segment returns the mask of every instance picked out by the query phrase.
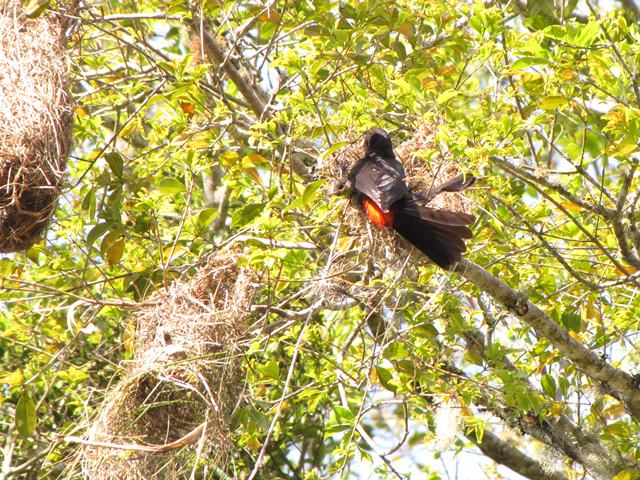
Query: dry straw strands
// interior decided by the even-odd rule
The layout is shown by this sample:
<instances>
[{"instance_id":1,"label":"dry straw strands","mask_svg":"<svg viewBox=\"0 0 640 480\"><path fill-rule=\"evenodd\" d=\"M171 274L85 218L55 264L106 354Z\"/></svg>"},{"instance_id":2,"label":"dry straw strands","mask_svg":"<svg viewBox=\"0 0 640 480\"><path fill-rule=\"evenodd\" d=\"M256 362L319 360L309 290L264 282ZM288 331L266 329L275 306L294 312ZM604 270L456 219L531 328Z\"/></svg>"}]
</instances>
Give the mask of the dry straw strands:
<instances>
[{"instance_id":1,"label":"dry straw strands","mask_svg":"<svg viewBox=\"0 0 640 480\"><path fill-rule=\"evenodd\" d=\"M139 309L137 316L136 346L134 358L120 383L108 393L97 417L90 426L87 440L71 439L84 444L82 451L82 465L85 478L95 480L119 478L177 478L192 471L201 459L206 459L208 468L223 468L231 446L229 420L241 397L243 382L241 339L246 336L251 297L249 274L237 267L238 254L220 252L205 264L191 281L176 281L168 290L159 292Z\"/></svg>"},{"instance_id":2,"label":"dry straw strands","mask_svg":"<svg viewBox=\"0 0 640 480\"><path fill-rule=\"evenodd\" d=\"M13 252L27 249L40 239L55 209L70 147L70 131L69 96L67 91L68 75L64 29L65 22L56 13L47 13L35 19L25 17L20 0L0 0L0 252Z\"/></svg>"}]
</instances>

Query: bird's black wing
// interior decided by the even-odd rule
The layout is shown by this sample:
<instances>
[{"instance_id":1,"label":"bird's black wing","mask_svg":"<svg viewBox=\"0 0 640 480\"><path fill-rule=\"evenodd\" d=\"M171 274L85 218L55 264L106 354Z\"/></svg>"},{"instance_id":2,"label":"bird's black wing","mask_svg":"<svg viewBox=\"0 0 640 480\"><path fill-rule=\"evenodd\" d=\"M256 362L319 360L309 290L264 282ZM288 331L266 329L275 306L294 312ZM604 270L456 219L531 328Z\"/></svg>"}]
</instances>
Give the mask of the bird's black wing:
<instances>
[{"instance_id":1,"label":"bird's black wing","mask_svg":"<svg viewBox=\"0 0 640 480\"><path fill-rule=\"evenodd\" d=\"M475 221L475 216L462 212L456 212L425 207L421 206L412 195L408 195L396 207L393 223L393 227L398 233L421 251L442 268L449 269L460 260L462 253L467 250L464 239L472 237L472 233L468 226Z\"/></svg>"},{"instance_id":2,"label":"bird's black wing","mask_svg":"<svg viewBox=\"0 0 640 480\"><path fill-rule=\"evenodd\" d=\"M408 187L405 181L405 172L403 166L397 159L393 158L382 157L378 155L367 155L355 165L349 174L349 178L355 190L365 195L375 202L383 211L388 211L392 205L406 196L408 192Z\"/></svg>"}]
</instances>

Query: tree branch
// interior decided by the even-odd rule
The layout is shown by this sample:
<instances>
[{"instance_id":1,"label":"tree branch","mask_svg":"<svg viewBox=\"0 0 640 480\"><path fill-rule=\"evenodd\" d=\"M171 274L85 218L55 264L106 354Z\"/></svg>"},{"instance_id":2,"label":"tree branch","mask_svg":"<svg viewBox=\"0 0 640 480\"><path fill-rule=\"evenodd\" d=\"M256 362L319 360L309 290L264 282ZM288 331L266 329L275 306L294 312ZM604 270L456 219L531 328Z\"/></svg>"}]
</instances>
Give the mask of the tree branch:
<instances>
[{"instance_id":1,"label":"tree branch","mask_svg":"<svg viewBox=\"0 0 640 480\"><path fill-rule=\"evenodd\" d=\"M251 82L246 73L237 68L228 60L228 54L218 40L206 31L204 20L194 12L194 18L189 24L195 35L202 39L204 50L211 63L219 66L233 83L246 101L249 107L259 121L273 118L268 107L267 94ZM298 176L305 179L309 178L309 172L306 166L296 153L302 152L305 146L294 146L291 158L291 167ZM278 130L284 133L287 129L283 125L278 125Z\"/></svg>"},{"instance_id":2,"label":"tree branch","mask_svg":"<svg viewBox=\"0 0 640 480\"><path fill-rule=\"evenodd\" d=\"M567 480L566 476L559 472L551 471L540 462L531 458L501 439L496 435L490 431L485 430L480 440L472 429L466 434L469 439L478 446L482 453L496 462L505 466L517 473L532 480Z\"/></svg>"},{"instance_id":3,"label":"tree branch","mask_svg":"<svg viewBox=\"0 0 640 480\"><path fill-rule=\"evenodd\" d=\"M579 198L567 190L561 185L553 182L542 176L534 174L499 157L493 156L492 160L495 164L515 177L528 183L568 216L575 224L609 259L619 271L626 272L624 266L606 249L604 245L579 222L574 219L566 210L566 209L541 188L540 185L548 188L588 211L594 212L610 223L616 237L621 254L625 261L636 269L640 269L640 259L635 255L630 247L627 233L621 218L625 200L631 181L628 174L623 181L623 185L616 203L616 209L607 208L602 205L593 205ZM630 177L635 172L635 168L631 168ZM606 195L611 196L607 191L603 190Z\"/></svg>"},{"instance_id":4,"label":"tree branch","mask_svg":"<svg viewBox=\"0 0 640 480\"><path fill-rule=\"evenodd\" d=\"M202 18L195 16L190 25L194 32L202 39L205 51L208 57L212 60L214 64L219 65L248 103L254 114L260 119L264 116L269 116L266 107L265 95L258 88L254 87L248 78L230 62L226 61L227 55L223 48L215 38L204 29L205 24Z\"/></svg>"},{"instance_id":5,"label":"tree branch","mask_svg":"<svg viewBox=\"0 0 640 480\"><path fill-rule=\"evenodd\" d=\"M547 339L564 355L574 363L578 369L607 389L607 393L621 401L628 413L636 419L640 418L640 391L637 380L627 373L605 362L601 357L587 349L534 304L523 294L514 290L506 284L478 265L466 259L462 259L455 268L458 273L505 306L511 312L520 318L534 329L538 335Z\"/></svg>"},{"instance_id":6,"label":"tree branch","mask_svg":"<svg viewBox=\"0 0 640 480\"><path fill-rule=\"evenodd\" d=\"M594 212L607 219L616 213L613 209L608 209L602 205L594 205L571 193L560 184L549 180L548 176L537 175L514 164L501 157L494 156L490 159L502 169L507 172L526 181L541 185L554 191L573 203L588 211Z\"/></svg>"},{"instance_id":7,"label":"tree branch","mask_svg":"<svg viewBox=\"0 0 640 480\"><path fill-rule=\"evenodd\" d=\"M640 102L640 87L633 72L629 67L613 39L604 25L598 11L594 6L590 0L586 0L586 3L591 13L598 21L601 29L608 41L610 46L618 60L622 68L627 74L635 95L636 103ZM624 2L626 7L629 4L633 4L633 0L631 0Z\"/></svg>"},{"instance_id":8,"label":"tree branch","mask_svg":"<svg viewBox=\"0 0 640 480\"><path fill-rule=\"evenodd\" d=\"M610 448L606 448L594 437L584 433L564 415L556 418L550 416L543 420L536 416L518 410L508 406L502 394L497 388L491 393L482 391L475 401L477 405L504 421L506 425L518 431L523 435L528 435L558 451L574 462L578 463L594 476L598 478L611 478L629 466L621 457L618 452ZM446 364L439 368L424 362L420 357L416 356L423 367L437 370L448 375L456 381L477 382L466 374L452 365ZM601 458L607 458L608 462L602 462Z\"/></svg>"},{"instance_id":9,"label":"tree branch","mask_svg":"<svg viewBox=\"0 0 640 480\"><path fill-rule=\"evenodd\" d=\"M636 20L640 20L640 9L634 0L620 0L622 4L626 9L632 13Z\"/></svg>"},{"instance_id":10,"label":"tree branch","mask_svg":"<svg viewBox=\"0 0 640 480\"><path fill-rule=\"evenodd\" d=\"M562 452L574 461L580 464L593 475L608 478L629 467L617 450L611 446L606 447L593 435L584 432L567 416L563 414L556 416L548 416L544 420L536 419L532 422L518 422L521 429L538 440ZM463 334L468 349L487 363L489 367L502 368L509 371L519 372L506 355L492 361L487 356L485 348L485 336L478 330L468 330ZM506 420L510 420L504 411L494 409L494 413ZM533 394L538 393L537 388L529 384L528 388ZM604 463L599 460L603 458L609 458L608 462Z\"/></svg>"}]
</instances>

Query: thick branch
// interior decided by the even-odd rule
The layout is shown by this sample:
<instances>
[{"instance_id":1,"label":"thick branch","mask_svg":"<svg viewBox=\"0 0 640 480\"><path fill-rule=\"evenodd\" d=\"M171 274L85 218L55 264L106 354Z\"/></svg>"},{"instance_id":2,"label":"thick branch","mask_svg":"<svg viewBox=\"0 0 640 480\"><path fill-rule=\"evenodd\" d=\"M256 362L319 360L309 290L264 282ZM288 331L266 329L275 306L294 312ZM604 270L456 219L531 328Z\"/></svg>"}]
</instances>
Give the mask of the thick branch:
<instances>
[{"instance_id":1,"label":"thick branch","mask_svg":"<svg viewBox=\"0 0 640 480\"><path fill-rule=\"evenodd\" d=\"M607 393L620 400L631 415L636 418L640 418L640 390L635 379L627 373L606 363L601 357L587 349L534 304L523 294L516 291L481 267L463 258L456 268L457 272L505 306L534 329L538 335L547 339L564 355L569 359L585 374L609 390Z\"/></svg>"},{"instance_id":2,"label":"thick branch","mask_svg":"<svg viewBox=\"0 0 640 480\"><path fill-rule=\"evenodd\" d=\"M566 415L549 416L543 420L536 419L532 422L527 422L526 428L522 422L518 425L523 431L544 443L562 452L574 461L580 464L592 475L604 478L611 478L629 466L614 447L603 445L596 436L585 432ZM484 360L491 367L503 368L509 371L517 371L516 367L511 363L507 356L503 356L499 359L491 360L486 356L484 335L478 330L468 330L463 334L468 348L476 355ZM508 415L498 409L493 411L503 418L509 419ZM532 393L537 390L534 386L528 386ZM602 462L601 458L608 458L608 462Z\"/></svg>"},{"instance_id":3,"label":"thick branch","mask_svg":"<svg viewBox=\"0 0 640 480\"><path fill-rule=\"evenodd\" d=\"M623 176L622 186L618 195L616 207L616 215L612 222L615 235L618 241L621 253L626 262L635 268L640 270L640 259L634 254L630 244L629 235L621 220L629 190L638 167L638 162L634 162L628 170L626 170Z\"/></svg>"},{"instance_id":4,"label":"thick branch","mask_svg":"<svg viewBox=\"0 0 640 480\"><path fill-rule=\"evenodd\" d=\"M227 55L223 48L215 38L202 28L204 24L200 18L196 17L191 23L191 27L202 40L206 54L215 64L221 66L224 71L248 103L255 115L259 118L267 114L266 109L266 102L264 98L264 94L254 87L248 78L230 62L227 59Z\"/></svg>"},{"instance_id":5,"label":"thick branch","mask_svg":"<svg viewBox=\"0 0 640 480\"><path fill-rule=\"evenodd\" d=\"M596 436L584 432L565 415L549 415L543 418L511 406L504 393L500 388L479 382L451 363L440 359L434 364L427 361L416 352L412 344L408 342L406 344L418 368L432 370L442 373L451 383L464 382L474 383L481 387L473 401L480 411L487 411L504 421L506 425L523 435L528 435L556 450L572 461L580 465L595 478L611 478L623 470L634 466L624 460L614 446L602 444ZM499 359L490 360L485 353L485 339L483 333L470 327L463 335L467 345L467 349L477 356L484 359L489 367L496 370L503 369L517 373L517 367L512 364L506 356ZM526 382L526 375L515 374L512 380L528 387L532 396L540 395L535 388ZM431 396L428 385L417 383L415 393L420 396ZM408 329L400 332L399 336L393 336L393 342L401 340ZM434 339L438 351L444 351L438 340ZM491 457L501 463L496 457ZM367 297L362 302L367 302ZM505 460L505 465L510 466Z\"/></svg>"},{"instance_id":6,"label":"thick branch","mask_svg":"<svg viewBox=\"0 0 640 480\"><path fill-rule=\"evenodd\" d=\"M567 480L566 476L559 472L551 471L540 462L531 458L501 439L492 432L485 430L481 440L479 440L473 431L468 432L467 437L481 449L482 453L496 462L505 466L517 473L532 480Z\"/></svg>"},{"instance_id":7,"label":"thick branch","mask_svg":"<svg viewBox=\"0 0 640 480\"><path fill-rule=\"evenodd\" d=\"M205 30L206 24L196 14L190 23L190 27L198 37L202 39L204 50L211 63L219 66L235 86L246 101L249 107L259 121L272 117L268 109L267 95L251 82L248 74L235 67L228 57L228 53L218 40ZM300 178L309 178L309 172L299 154L304 152L305 145L292 145L291 168ZM286 127L278 124L278 131L286 132Z\"/></svg>"},{"instance_id":8,"label":"thick branch","mask_svg":"<svg viewBox=\"0 0 640 480\"><path fill-rule=\"evenodd\" d=\"M624 8L628 10L632 13L636 20L640 20L640 9L638 5L636 4L634 0L621 0L622 5L623 4Z\"/></svg>"},{"instance_id":9,"label":"thick branch","mask_svg":"<svg viewBox=\"0 0 640 480\"><path fill-rule=\"evenodd\" d=\"M543 420L526 412L521 412L511 407L506 406L507 402L499 391L485 391L475 398L475 402L481 409L485 409L504 421L506 425L524 435L528 435L560 452L572 461L583 466L586 471L596 478L611 478L624 469L634 467L632 464L627 464L615 449L605 447L594 436L584 433L564 415L556 418L550 417ZM416 356L423 366L429 368L435 368L444 373L451 375L451 379L460 381L475 382L472 378L451 364L446 364L438 368L428 364ZM604 457L607 461L603 462Z\"/></svg>"}]
</instances>

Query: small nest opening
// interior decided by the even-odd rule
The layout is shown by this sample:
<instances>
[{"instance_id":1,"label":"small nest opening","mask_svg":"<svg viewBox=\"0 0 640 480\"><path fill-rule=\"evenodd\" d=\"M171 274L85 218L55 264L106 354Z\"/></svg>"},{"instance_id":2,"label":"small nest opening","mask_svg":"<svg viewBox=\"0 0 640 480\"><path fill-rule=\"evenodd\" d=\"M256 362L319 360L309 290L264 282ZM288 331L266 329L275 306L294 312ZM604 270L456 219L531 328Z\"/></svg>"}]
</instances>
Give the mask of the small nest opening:
<instances>
[{"instance_id":1,"label":"small nest opening","mask_svg":"<svg viewBox=\"0 0 640 480\"><path fill-rule=\"evenodd\" d=\"M29 19L24 14L21 0L10 0L0 3L0 252L15 252L27 249L41 238L55 209L60 193L60 184L64 174L71 142L71 123L66 50L65 22L60 14L48 12L35 19Z\"/></svg>"},{"instance_id":2,"label":"small nest opening","mask_svg":"<svg viewBox=\"0 0 640 480\"><path fill-rule=\"evenodd\" d=\"M427 193L432 188L464 171L457 160L452 158L448 152L443 152L436 142L435 135L438 125L430 124L421 124L409 139L394 147L395 156L402 162L405 169L408 184L416 191ZM350 244L358 247L358 252L363 258L356 259L355 265L374 259L379 262L384 259L394 272L405 264L416 265L429 259L390 229L380 229L368 222L364 215L357 207L347 208L342 224L344 233L349 239ZM323 173L328 177L339 181L365 153L362 140L358 139L330 156L323 168ZM473 202L462 192L442 192L429 203L429 207L472 214ZM346 268L344 264L340 268Z\"/></svg>"},{"instance_id":3,"label":"small nest opening","mask_svg":"<svg viewBox=\"0 0 640 480\"><path fill-rule=\"evenodd\" d=\"M88 479L135 478L174 478L192 471L199 463L224 469L233 444L230 428L230 419L242 396L243 380L241 341L246 335L250 312L251 292L249 273L237 267L238 255L231 252L220 252L209 259L192 280L175 282L170 288L155 295L140 308L137 314L136 350L129 369L119 384L109 393L88 432L88 439L81 452L84 476Z\"/></svg>"}]
</instances>

